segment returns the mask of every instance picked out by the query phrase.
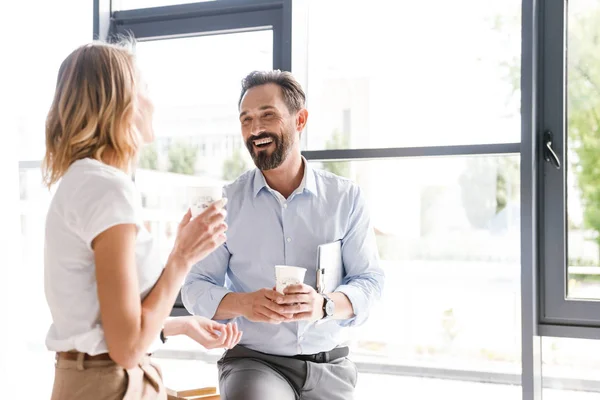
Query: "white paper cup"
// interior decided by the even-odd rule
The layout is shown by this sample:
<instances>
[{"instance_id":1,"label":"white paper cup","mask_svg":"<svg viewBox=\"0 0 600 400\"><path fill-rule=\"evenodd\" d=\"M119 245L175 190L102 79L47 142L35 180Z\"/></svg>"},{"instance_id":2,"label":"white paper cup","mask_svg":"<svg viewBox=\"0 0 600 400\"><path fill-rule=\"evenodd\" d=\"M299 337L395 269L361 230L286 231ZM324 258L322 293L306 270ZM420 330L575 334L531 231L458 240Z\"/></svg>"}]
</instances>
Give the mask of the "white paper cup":
<instances>
[{"instance_id":1,"label":"white paper cup","mask_svg":"<svg viewBox=\"0 0 600 400\"><path fill-rule=\"evenodd\" d=\"M193 219L200 214L214 202L220 200L223 196L223 189L219 186L207 186L203 187L189 187L187 190L188 203Z\"/></svg>"},{"instance_id":2,"label":"white paper cup","mask_svg":"<svg viewBox=\"0 0 600 400\"><path fill-rule=\"evenodd\" d=\"M304 283L305 272L306 274L306 268L292 266L280 265L275 265L276 281L276 291L283 294L284 289L289 285L300 284Z\"/></svg>"}]
</instances>

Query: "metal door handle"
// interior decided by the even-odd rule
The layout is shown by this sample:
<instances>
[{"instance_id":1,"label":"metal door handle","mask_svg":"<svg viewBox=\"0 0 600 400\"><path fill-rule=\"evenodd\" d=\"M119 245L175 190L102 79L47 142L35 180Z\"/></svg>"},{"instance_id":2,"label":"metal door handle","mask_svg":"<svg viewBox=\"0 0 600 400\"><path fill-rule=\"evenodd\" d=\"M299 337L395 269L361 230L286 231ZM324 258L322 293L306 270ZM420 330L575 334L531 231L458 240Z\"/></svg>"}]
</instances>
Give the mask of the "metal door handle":
<instances>
[{"instance_id":1,"label":"metal door handle","mask_svg":"<svg viewBox=\"0 0 600 400\"><path fill-rule=\"evenodd\" d=\"M560 169L561 165L560 161L552 146L553 144L553 135L551 131L546 131L544 134L544 160L552 164L556 169Z\"/></svg>"}]
</instances>

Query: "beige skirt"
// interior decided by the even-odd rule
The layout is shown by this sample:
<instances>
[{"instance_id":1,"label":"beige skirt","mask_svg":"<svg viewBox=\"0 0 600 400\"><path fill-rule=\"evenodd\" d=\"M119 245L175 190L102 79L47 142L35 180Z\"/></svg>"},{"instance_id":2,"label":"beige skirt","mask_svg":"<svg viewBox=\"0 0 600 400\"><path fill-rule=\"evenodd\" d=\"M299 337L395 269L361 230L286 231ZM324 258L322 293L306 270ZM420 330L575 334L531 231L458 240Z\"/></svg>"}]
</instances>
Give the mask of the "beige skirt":
<instances>
[{"instance_id":1,"label":"beige skirt","mask_svg":"<svg viewBox=\"0 0 600 400\"><path fill-rule=\"evenodd\" d=\"M80 353L76 360L57 359L55 369L55 379L51 400L167 400L167 394L162 382L162 375L159 367L153 364L147 355L135 368L127 370L110 360L102 360L84 361L84 355Z\"/></svg>"}]
</instances>

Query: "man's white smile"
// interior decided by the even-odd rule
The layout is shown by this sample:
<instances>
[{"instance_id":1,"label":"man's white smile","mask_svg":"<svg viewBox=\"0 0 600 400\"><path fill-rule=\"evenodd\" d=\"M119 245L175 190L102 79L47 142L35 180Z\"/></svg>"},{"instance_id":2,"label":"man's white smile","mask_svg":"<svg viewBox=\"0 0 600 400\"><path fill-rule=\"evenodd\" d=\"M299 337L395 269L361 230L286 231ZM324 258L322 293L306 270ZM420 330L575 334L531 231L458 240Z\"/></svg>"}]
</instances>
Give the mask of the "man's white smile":
<instances>
[{"instance_id":1,"label":"man's white smile","mask_svg":"<svg viewBox=\"0 0 600 400\"><path fill-rule=\"evenodd\" d=\"M274 141L273 140L272 138L264 138L262 139L254 140L253 142L256 147L265 147Z\"/></svg>"}]
</instances>

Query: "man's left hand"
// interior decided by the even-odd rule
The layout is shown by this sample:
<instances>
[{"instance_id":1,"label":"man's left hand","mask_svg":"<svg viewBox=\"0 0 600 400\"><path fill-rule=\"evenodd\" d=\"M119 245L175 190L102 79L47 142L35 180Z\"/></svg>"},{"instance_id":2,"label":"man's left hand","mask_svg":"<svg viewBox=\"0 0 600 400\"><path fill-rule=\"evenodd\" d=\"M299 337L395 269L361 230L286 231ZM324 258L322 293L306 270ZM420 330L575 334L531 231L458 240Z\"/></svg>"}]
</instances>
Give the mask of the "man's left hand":
<instances>
[{"instance_id":1,"label":"man's left hand","mask_svg":"<svg viewBox=\"0 0 600 400\"><path fill-rule=\"evenodd\" d=\"M292 318L286 322L306 320L311 321L315 321L323 318L323 309L324 299L313 287L303 284L287 286L284 290L284 295L279 294L274 300L277 304L283 305L286 309L287 313L292 315Z\"/></svg>"}]
</instances>

